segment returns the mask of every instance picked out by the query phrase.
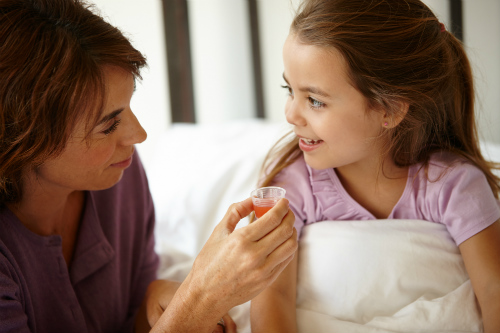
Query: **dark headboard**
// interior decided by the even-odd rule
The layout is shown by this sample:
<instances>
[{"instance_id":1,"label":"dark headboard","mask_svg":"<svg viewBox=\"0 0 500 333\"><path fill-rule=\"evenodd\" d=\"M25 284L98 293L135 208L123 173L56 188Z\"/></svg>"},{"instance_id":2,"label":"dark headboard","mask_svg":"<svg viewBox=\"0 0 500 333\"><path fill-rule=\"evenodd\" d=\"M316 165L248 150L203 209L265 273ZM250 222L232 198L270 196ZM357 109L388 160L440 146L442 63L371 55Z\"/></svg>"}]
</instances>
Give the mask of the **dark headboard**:
<instances>
[{"instance_id":1,"label":"dark headboard","mask_svg":"<svg viewBox=\"0 0 500 333\"><path fill-rule=\"evenodd\" d=\"M166 43L167 64L169 85L171 117L172 123L181 122L196 123L195 108L196 108L194 95L189 26L188 0L162 0ZM253 78L256 102L255 117L260 118L266 118L264 99L260 39L259 31L258 0L246 0L248 5L248 13L249 17L253 73ZM462 0L449 0L449 7L451 23L449 30L458 38L463 40Z\"/></svg>"},{"instance_id":2,"label":"dark headboard","mask_svg":"<svg viewBox=\"0 0 500 333\"><path fill-rule=\"evenodd\" d=\"M163 0L164 27L165 31L168 76L170 91L170 100L171 118L173 123L179 122L196 123L193 81L193 77L189 29L189 17L187 0ZM253 67L254 87L256 94L256 118L265 118L263 85L262 80L262 71L257 0L247 0L251 37L251 47Z\"/></svg>"}]
</instances>

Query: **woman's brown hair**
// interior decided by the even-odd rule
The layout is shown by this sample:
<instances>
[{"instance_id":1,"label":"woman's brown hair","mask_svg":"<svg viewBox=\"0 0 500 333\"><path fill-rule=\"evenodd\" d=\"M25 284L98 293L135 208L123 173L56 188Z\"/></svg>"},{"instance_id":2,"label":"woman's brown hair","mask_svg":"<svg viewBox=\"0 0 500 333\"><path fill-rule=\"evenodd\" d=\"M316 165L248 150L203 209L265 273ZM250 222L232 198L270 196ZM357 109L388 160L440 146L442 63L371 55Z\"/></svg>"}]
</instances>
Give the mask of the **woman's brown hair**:
<instances>
[{"instance_id":1,"label":"woman's brown hair","mask_svg":"<svg viewBox=\"0 0 500 333\"><path fill-rule=\"evenodd\" d=\"M140 69L147 64L144 56L134 48L119 30L108 23L88 4L80 0L1 0L0 5L0 207L6 204L19 202L22 197L23 175L28 170L32 170L48 159L62 152L77 121L85 121L88 135L101 114L106 95L104 67L114 66L129 72L136 78L140 78Z\"/></svg>"},{"instance_id":2,"label":"woman's brown hair","mask_svg":"<svg viewBox=\"0 0 500 333\"><path fill-rule=\"evenodd\" d=\"M462 43L446 30L428 7L418 0L304 0L291 25L290 33L296 35L302 43L328 48L334 48L342 54L348 64L350 80L366 98L372 109L383 110L390 116L403 118L399 125L391 129L386 129L380 138L386 151L398 166L407 166L419 163L427 164L432 153L439 151L449 151L465 157L484 172L494 195L498 198L500 187L500 179L490 171L498 166L485 160L480 151L474 111L474 92L471 68ZM281 170L295 161L301 155L297 138L283 138L268 155L265 168L268 172L261 185L266 187ZM405 115L398 114L404 104L410 105ZM275 166L269 169L270 162Z\"/></svg>"}]
</instances>

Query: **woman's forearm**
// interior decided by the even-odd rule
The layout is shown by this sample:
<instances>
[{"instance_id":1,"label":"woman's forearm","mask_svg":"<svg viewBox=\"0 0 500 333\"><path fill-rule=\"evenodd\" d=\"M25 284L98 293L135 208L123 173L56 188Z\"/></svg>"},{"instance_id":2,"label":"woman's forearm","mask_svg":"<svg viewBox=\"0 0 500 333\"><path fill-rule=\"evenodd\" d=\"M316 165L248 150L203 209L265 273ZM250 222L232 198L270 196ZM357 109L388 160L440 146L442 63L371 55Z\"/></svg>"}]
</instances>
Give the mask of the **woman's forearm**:
<instances>
[{"instance_id":1,"label":"woman's forearm","mask_svg":"<svg viewBox=\"0 0 500 333\"><path fill-rule=\"evenodd\" d=\"M151 333L163 333L167 332L186 333L197 332L202 333L206 332L211 333L218 320L228 311L224 307L216 302L215 298L196 286L190 285L189 276L179 288L166 309L151 330Z\"/></svg>"}]
</instances>

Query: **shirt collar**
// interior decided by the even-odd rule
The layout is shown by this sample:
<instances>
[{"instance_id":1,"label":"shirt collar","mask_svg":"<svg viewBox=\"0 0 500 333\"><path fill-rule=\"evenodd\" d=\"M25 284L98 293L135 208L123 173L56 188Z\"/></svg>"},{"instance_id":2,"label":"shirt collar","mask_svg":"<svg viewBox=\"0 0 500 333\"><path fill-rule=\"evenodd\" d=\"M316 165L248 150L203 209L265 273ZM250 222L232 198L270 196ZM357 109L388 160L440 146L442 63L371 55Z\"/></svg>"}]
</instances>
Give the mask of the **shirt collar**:
<instances>
[{"instance_id":1,"label":"shirt collar","mask_svg":"<svg viewBox=\"0 0 500 333\"><path fill-rule=\"evenodd\" d=\"M112 260L115 256L115 252L105 235L102 228L101 222L97 213L94 198L91 192L86 192L85 209L80 225L74 254L70 269L70 277L73 285L75 285L101 268Z\"/></svg>"}]
</instances>

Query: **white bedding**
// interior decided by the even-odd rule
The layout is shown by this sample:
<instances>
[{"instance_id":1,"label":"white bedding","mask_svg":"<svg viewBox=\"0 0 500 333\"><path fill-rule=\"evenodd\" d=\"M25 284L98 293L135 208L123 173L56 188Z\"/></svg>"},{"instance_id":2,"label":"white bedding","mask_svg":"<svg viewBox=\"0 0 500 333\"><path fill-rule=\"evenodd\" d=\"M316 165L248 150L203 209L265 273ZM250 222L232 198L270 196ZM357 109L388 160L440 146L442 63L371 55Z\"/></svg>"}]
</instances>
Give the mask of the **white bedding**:
<instances>
[{"instance_id":1,"label":"white bedding","mask_svg":"<svg viewBox=\"0 0 500 333\"><path fill-rule=\"evenodd\" d=\"M297 321L299 333L325 333L338 332L361 333L396 332L482 332L481 319L473 292L458 249L442 224L415 220L378 220L374 221L325 221L305 226L300 242L297 299ZM186 257L186 262L162 262L161 277L182 280L188 272L192 261ZM250 333L249 302L232 309L230 313L238 325L238 332ZM162 259L171 258L173 253L164 253Z\"/></svg>"},{"instance_id":2,"label":"white bedding","mask_svg":"<svg viewBox=\"0 0 500 333\"><path fill-rule=\"evenodd\" d=\"M444 225L425 221L413 220L377 220L373 221L330 221L311 224L304 228L300 244L297 304L297 316L299 332L360 332L482 332L480 316L472 289L459 250L449 235Z\"/></svg>"},{"instance_id":3,"label":"white bedding","mask_svg":"<svg viewBox=\"0 0 500 333\"><path fill-rule=\"evenodd\" d=\"M458 250L442 226L431 222L406 220L351 221L321 222L307 226L300 241L297 316L300 333L345 332L481 332L481 323L473 293ZM175 125L165 134L157 148L156 160L147 170L157 215L156 249L162 259L159 276L180 281L187 275L195 257L231 203L245 199L255 186L262 162L268 149L287 129L287 125L253 121L221 124L197 125ZM250 333L249 314L249 302L232 309L230 313L238 324L238 333ZM483 148L491 160L500 161L500 146L484 143ZM248 221L242 221L238 227L243 227Z\"/></svg>"}]
</instances>

